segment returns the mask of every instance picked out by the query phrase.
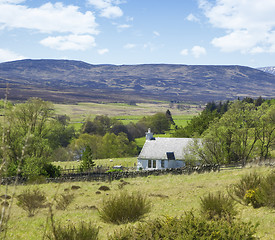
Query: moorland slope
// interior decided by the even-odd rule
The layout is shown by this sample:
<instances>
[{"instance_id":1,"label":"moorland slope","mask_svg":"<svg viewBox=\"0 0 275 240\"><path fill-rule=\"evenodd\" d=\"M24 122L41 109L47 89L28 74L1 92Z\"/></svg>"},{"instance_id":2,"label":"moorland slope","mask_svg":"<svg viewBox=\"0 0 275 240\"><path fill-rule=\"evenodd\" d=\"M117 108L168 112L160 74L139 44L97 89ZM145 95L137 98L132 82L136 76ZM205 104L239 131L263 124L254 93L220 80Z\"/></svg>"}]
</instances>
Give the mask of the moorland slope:
<instances>
[{"instance_id":1,"label":"moorland slope","mask_svg":"<svg viewBox=\"0 0 275 240\"><path fill-rule=\"evenodd\" d=\"M230 100L245 96L254 97L274 97L275 81L275 76L256 69L242 66L196 65L156 64L132 65L94 65L79 61L65 60L22 60L10 62L0 63L0 97L3 98L8 84L9 88L9 99L14 100L24 100L30 97L38 97L56 102L68 102L91 101L98 102L105 101L109 102L162 100L173 101L186 101L205 102L215 100Z\"/></svg>"}]
</instances>

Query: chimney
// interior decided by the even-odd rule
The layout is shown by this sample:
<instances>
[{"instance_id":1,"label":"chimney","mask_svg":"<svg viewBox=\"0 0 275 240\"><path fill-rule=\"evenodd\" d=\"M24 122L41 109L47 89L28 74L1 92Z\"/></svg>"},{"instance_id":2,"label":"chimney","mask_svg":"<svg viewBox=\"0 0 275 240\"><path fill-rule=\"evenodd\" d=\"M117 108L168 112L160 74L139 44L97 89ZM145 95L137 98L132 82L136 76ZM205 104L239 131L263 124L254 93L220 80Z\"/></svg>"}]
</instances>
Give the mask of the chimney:
<instances>
[{"instance_id":1,"label":"chimney","mask_svg":"<svg viewBox=\"0 0 275 240\"><path fill-rule=\"evenodd\" d=\"M149 128L147 133L146 131L146 140L155 140L154 136L153 138L153 133L152 133L150 128Z\"/></svg>"}]
</instances>

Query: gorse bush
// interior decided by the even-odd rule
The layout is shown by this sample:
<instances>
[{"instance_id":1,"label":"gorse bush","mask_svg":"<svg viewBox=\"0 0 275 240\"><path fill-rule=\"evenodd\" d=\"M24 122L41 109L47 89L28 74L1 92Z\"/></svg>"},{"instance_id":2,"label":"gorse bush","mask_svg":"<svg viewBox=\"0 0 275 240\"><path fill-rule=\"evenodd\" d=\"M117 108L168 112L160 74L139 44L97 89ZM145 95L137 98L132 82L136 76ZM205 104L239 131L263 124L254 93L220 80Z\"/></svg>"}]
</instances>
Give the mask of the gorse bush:
<instances>
[{"instance_id":1,"label":"gorse bush","mask_svg":"<svg viewBox=\"0 0 275 240\"><path fill-rule=\"evenodd\" d=\"M78 226L71 224L66 226L59 224L57 225L56 226L54 222L51 231L47 236L48 239L53 240L97 240L98 238L99 228L90 223L81 222Z\"/></svg>"},{"instance_id":2,"label":"gorse bush","mask_svg":"<svg viewBox=\"0 0 275 240\"><path fill-rule=\"evenodd\" d=\"M65 194L60 194L58 198L56 200L56 209L59 210L66 210L68 207L73 201L75 197L73 193L63 193Z\"/></svg>"},{"instance_id":3,"label":"gorse bush","mask_svg":"<svg viewBox=\"0 0 275 240\"><path fill-rule=\"evenodd\" d=\"M275 170L265 177L258 176L260 174L255 173L243 176L239 182L230 186L228 192L232 198L240 203L247 205L251 204L254 208L258 208L264 206L275 208Z\"/></svg>"},{"instance_id":4,"label":"gorse bush","mask_svg":"<svg viewBox=\"0 0 275 240\"><path fill-rule=\"evenodd\" d=\"M247 205L251 204L254 208L258 208L264 205L261 192L260 193L259 188L255 188L257 189L251 189L247 190L245 195L244 197L244 201Z\"/></svg>"},{"instance_id":5,"label":"gorse bush","mask_svg":"<svg viewBox=\"0 0 275 240\"><path fill-rule=\"evenodd\" d=\"M25 190L21 193L21 194L17 196L17 201L18 199L17 205L21 207L27 212L29 217L34 216L40 208L44 208L46 203L46 198L44 193L37 188L36 188L32 190L29 189Z\"/></svg>"},{"instance_id":6,"label":"gorse bush","mask_svg":"<svg viewBox=\"0 0 275 240\"><path fill-rule=\"evenodd\" d=\"M210 221L204 218L196 217L192 212L188 212L183 216L179 218L170 217L166 217L158 218L154 220L142 223L135 226L130 226L115 232L112 236L109 236L109 240L144 240L159 239L188 240L199 239L203 240L208 239L233 240L250 240L257 239L254 235L257 227L250 223L246 223L238 221L230 222L224 220L216 221Z\"/></svg>"},{"instance_id":7,"label":"gorse bush","mask_svg":"<svg viewBox=\"0 0 275 240\"><path fill-rule=\"evenodd\" d=\"M260 197L261 204L268 207L275 208L275 171L272 171L269 175L264 178L263 179L259 187L258 192L259 192L258 194Z\"/></svg>"},{"instance_id":8,"label":"gorse bush","mask_svg":"<svg viewBox=\"0 0 275 240\"><path fill-rule=\"evenodd\" d=\"M210 193L206 196L201 198L200 206L201 210L201 215L207 219L212 220L218 220L223 219L231 221L235 216L236 216L237 212L235 209L235 204L232 198L229 197L219 192L216 194L212 194Z\"/></svg>"},{"instance_id":9,"label":"gorse bush","mask_svg":"<svg viewBox=\"0 0 275 240\"><path fill-rule=\"evenodd\" d=\"M151 210L151 203L146 197L139 193L135 192L130 194L125 191L119 193L103 200L103 204L101 209L99 211L100 216L104 221L116 224L120 224L137 221L143 218L145 214Z\"/></svg>"},{"instance_id":10,"label":"gorse bush","mask_svg":"<svg viewBox=\"0 0 275 240\"><path fill-rule=\"evenodd\" d=\"M247 175L242 176L242 177L239 182L230 186L229 185L228 191L229 195L235 200L242 204L248 205L247 204L249 203L246 198L245 195L249 193L247 192L253 190L255 191L259 186L261 182L262 178L260 175L255 172Z\"/></svg>"}]
</instances>

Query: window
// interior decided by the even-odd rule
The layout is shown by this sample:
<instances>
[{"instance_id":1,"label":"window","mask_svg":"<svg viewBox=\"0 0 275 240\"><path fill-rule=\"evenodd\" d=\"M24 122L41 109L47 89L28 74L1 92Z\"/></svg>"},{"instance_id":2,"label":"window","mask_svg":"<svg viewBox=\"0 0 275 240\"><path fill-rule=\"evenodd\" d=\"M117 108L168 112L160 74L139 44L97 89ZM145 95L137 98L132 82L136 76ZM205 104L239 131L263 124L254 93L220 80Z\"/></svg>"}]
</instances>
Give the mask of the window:
<instances>
[{"instance_id":1,"label":"window","mask_svg":"<svg viewBox=\"0 0 275 240\"><path fill-rule=\"evenodd\" d=\"M161 160L161 168L164 168L165 167L165 163L164 160Z\"/></svg>"},{"instance_id":2,"label":"window","mask_svg":"<svg viewBox=\"0 0 275 240\"><path fill-rule=\"evenodd\" d=\"M169 160L175 160L175 157L174 152L166 152L167 158Z\"/></svg>"},{"instance_id":3,"label":"window","mask_svg":"<svg viewBox=\"0 0 275 240\"><path fill-rule=\"evenodd\" d=\"M156 160L148 160L148 168L156 168Z\"/></svg>"}]
</instances>

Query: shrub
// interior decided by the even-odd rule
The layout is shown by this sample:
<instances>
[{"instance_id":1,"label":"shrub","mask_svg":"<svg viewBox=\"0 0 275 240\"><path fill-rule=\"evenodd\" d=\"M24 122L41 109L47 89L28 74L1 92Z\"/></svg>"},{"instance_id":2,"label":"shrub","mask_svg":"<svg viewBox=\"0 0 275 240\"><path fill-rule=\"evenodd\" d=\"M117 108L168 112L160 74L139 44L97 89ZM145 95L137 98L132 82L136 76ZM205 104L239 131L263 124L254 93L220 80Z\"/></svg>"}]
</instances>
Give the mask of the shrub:
<instances>
[{"instance_id":1,"label":"shrub","mask_svg":"<svg viewBox=\"0 0 275 240\"><path fill-rule=\"evenodd\" d=\"M262 197L262 193L258 190L260 189L258 188L254 189L251 189L247 190L245 196L244 195L244 200L247 205L251 203L251 204L253 207L254 208L258 208L264 205Z\"/></svg>"},{"instance_id":2,"label":"shrub","mask_svg":"<svg viewBox=\"0 0 275 240\"><path fill-rule=\"evenodd\" d=\"M230 221L236 216L237 212L235 209L235 204L232 198L222 194L223 193L218 192L217 194L213 194L209 193L209 195L201 198L201 204L200 202L201 212L202 216L203 216L210 220L215 220L226 219Z\"/></svg>"},{"instance_id":3,"label":"shrub","mask_svg":"<svg viewBox=\"0 0 275 240\"><path fill-rule=\"evenodd\" d=\"M258 188L261 182L262 178L255 172L243 176L238 183L231 185L228 190L229 195L235 200L242 204L248 205L247 204L249 203L245 200L245 196L249 190L254 190Z\"/></svg>"},{"instance_id":4,"label":"shrub","mask_svg":"<svg viewBox=\"0 0 275 240\"><path fill-rule=\"evenodd\" d=\"M73 193L63 193L65 194L61 194L57 200L56 198L56 209L59 210L66 210L68 206L72 203L75 197Z\"/></svg>"},{"instance_id":5,"label":"shrub","mask_svg":"<svg viewBox=\"0 0 275 240\"><path fill-rule=\"evenodd\" d=\"M256 231L256 227L250 223L238 222L240 221L233 222L229 222L224 220L218 221L209 221L204 218L197 217L196 218L192 212L188 212L183 216L179 218L170 217L166 217L158 218L154 220L142 223L140 223L135 226L129 226L123 229L118 230L111 236L109 236L109 240L134 240L169 239L191 239L229 239L233 239L252 240L257 238L253 236Z\"/></svg>"},{"instance_id":6,"label":"shrub","mask_svg":"<svg viewBox=\"0 0 275 240\"><path fill-rule=\"evenodd\" d=\"M81 222L77 227L73 224L72 224L65 226L60 224L56 226L53 224L50 234L48 234L47 238L51 240L97 240L98 238L99 228L90 223Z\"/></svg>"},{"instance_id":7,"label":"shrub","mask_svg":"<svg viewBox=\"0 0 275 240\"><path fill-rule=\"evenodd\" d=\"M106 222L117 224L127 223L130 222L134 222L143 218L145 214L151 210L151 204L147 197L139 193L134 193L130 194L124 191L123 191L115 195L110 196L108 199L104 199L102 208L99 211L100 217Z\"/></svg>"},{"instance_id":8,"label":"shrub","mask_svg":"<svg viewBox=\"0 0 275 240\"><path fill-rule=\"evenodd\" d=\"M258 194L262 204L265 206L273 208L275 208L275 170L268 175L268 176L263 179L260 185L258 190L259 194Z\"/></svg>"},{"instance_id":9,"label":"shrub","mask_svg":"<svg viewBox=\"0 0 275 240\"><path fill-rule=\"evenodd\" d=\"M17 201L18 199L17 205L21 207L27 212L29 217L34 216L36 212L38 212L39 209L45 207L46 199L45 194L42 192L37 188L36 188L32 190L29 189L25 190L21 193L21 194L17 196Z\"/></svg>"}]
</instances>

